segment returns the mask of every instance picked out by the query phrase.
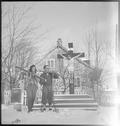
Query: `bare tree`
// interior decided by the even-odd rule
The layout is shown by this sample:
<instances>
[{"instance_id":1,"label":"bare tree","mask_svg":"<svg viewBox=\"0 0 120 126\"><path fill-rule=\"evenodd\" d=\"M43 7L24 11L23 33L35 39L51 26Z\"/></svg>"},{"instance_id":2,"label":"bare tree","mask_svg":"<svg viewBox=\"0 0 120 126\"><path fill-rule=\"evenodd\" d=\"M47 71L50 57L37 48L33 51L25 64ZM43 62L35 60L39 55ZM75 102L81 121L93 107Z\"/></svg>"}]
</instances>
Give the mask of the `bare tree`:
<instances>
[{"instance_id":1,"label":"bare tree","mask_svg":"<svg viewBox=\"0 0 120 126\"><path fill-rule=\"evenodd\" d=\"M70 64L67 64L67 67L66 65L63 69L62 67L63 70L59 73L60 77L59 81L57 82L56 82L55 86L55 90L58 91L62 88L62 93L64 94L69 87L70 74L68 68Z\"/></svg>"},{"instance_id":2,"label":"bare tree","mask_svg":"<svg viewBox=\"0 0 120 126\"><path fill-rule=\"evenodd\" d=\"M95 92L99 93L98 92L98 87L103 85L103 84L106 80L106 76L110 76L107 74L111 71L109 70L105 71L107 70L104 69L106 65L107 61L107 58L111 55L110 51L112 50L107 49L108 43L107 41L101 41L98 39L99 35L97 29L95 28L88 32L88 34L86 38L86 42L85 42L88 52L88 58L92 61L93 61L93 65L92 63L90 64L95 66L93 67L95 67L94 70L90 70L89 75L90 76L88 76L91 82L90 82L92 85L94 96L95 98ZM96 84L96 90L94 87ZM109 43L110 45L110 42Z\"/></svg>"},{"instance_id":3,"label":"bare tree","mask_svg":"<svg viewBox=\"0 0 120 126\"><path fill-rule=\"evenodd\" d=\"M27 13L31 10L31 7L28 8L23 10L19 10L21 9L17 7L13 5L14 6L7 6L7 10L4 12L5 9L3 5L2 12L3 10L2 21L2 72L4 72L8 77L10 85L11 83L12 85L13 72L15 76L16 75L14 69L17 64L23 67L28 67L33 59L33 55L35 54L33 45L32 44L31 39L32 39L31 37L33 33L38 27L33 27L33 21L29 21L29 23L23 23L25 22Z\"/></svg>"},{"instance_id":4,"label":"bare tree","mask_svg":"<svg viewBox=\"0 0 120 126\"><path fill-rule=\"evenodd\" d=\"M70 80L69 76L70 74L68 69L69 65L69 63L64 69L62 73L61 72L61 77L63 81L64 88L63 93L65 93L69 86L69 78Z\"/></svg>"}]
</instances>

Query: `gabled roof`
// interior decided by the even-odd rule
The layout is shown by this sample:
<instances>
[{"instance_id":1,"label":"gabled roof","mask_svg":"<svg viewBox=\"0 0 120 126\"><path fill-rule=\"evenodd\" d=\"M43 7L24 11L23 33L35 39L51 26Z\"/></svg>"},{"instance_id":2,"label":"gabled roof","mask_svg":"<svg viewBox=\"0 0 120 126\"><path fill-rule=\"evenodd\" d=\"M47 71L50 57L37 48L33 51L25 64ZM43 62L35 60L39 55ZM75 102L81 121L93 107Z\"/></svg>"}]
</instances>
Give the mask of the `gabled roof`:
<instances>
[{"instance_id":1,"label":"gabled roof","mask_svg":"<svg viewBox=\"0 0 120 126\"><path fill-rule=\"evenodd\" d=\"M56 46L47 53L46 53L42 59L40 59L39 63L43 61L43 59L53 52L55 50L59 48L62 49L66 54L68 52L66 48L60 45L58 46L59 45Z\"/></svg>"},{"instance_id":2,"label":"gabled roof","mask_svg":"<svg viewBox=\"0 0 120 126\"><path fill-rule=\"evenodd\" d=\"M54 48L44 55L44 56L39 62L39 63L43 61L44 57L45 58L55 50L59 48L63 50L66 54L64 55L60 55L66 57L68 59L70 58L67 57L68 51L65 47L61 46L63 45L58 45L54 47ZM81 53L75 53L73 54L76 58L74 59L78 61L78 62L91 69L94 70L94 68L93 68L85 62L79 58L81 55Z\"/></svg>"}]
</instances>

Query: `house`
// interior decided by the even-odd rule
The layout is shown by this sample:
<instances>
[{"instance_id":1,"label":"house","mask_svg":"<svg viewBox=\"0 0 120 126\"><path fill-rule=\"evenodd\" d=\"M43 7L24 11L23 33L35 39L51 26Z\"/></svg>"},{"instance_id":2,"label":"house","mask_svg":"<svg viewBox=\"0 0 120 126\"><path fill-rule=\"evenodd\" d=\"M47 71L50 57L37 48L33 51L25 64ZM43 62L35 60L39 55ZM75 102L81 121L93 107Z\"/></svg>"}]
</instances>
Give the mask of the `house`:
<instances>
[{"instance_id":1,"label":"house","mask_svg":"<svg viewBox=\"0 0 120 126\"><path fill-rule=\"evenodd\" d=\"M82 76L84 75L82 75L87 68L87 70L89 69L93 69L90 66L90 61L87 59L85 59L85 53L82 52L76 53L73 52L73 43L68 43L68 49L63 46L62 43L63 43L60 37L57 41L57 43L55 47L56 48L54 48L44 55L43 58L41 58L38 65L39 69L43 69L44 64L49 66L51 70L54 70L58 72L63 76L67 76L68 77L64 77L65 81L65 83L62 82L62 78L61 81L58 79L59 80L54 80L55 85L57 85L58 84L60 88L61 87L63 88L61 89L57 88L57 90L62 90L66 87L70 87L65 85L69 85L70 74L69 76L68 72L69 74L71 70L74 74L74 87L80 87L80 85L81 85L83 81L83 77ZM62 85L60 86L60 84Z\"/></svg>"}]
</instances>

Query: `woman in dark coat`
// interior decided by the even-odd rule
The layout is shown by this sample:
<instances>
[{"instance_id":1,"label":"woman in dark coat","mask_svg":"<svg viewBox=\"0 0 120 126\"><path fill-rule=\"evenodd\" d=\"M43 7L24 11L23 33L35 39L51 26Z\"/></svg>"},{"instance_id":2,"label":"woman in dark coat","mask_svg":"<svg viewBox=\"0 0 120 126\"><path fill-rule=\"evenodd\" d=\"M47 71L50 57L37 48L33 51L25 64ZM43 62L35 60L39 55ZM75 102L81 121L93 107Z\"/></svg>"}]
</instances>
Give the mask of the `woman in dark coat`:
<instances>
[{"instance_id":1,"label":"woman in dark coat","mask_svg":"<svg viewBox=\"0 0 120 126\"><path fill-rule=\"evenodd\" d=\"M32 111L32 108L35 100L36 94L38 87L37 83L38 81L36 77L35 76L36 72L36 68L35 65L31 65L33 66L30 66L28 77L28 83L26 91L27 89L27 100L28 112Z\"/></svg>"},{"instance_id":2,"label":"woman in dark coat","mask_svg":"<svg viewBox=\"0 0 120 126\"><path fill-rule=\"evenodd\" d=\"M40 77L45 79L40 79L40 84L43 85L42 92L42 98L43 110L47 109L46 108L46 105L48 102L49 106L49 110L51 110L51 108L53 101L53 90L52 83L52 79L55 78L57 79L58 78L58 74L54 72L50 72L49 69L48 65L46 65L44 66L44 70L43 75L42 73Z\"/></svg>"}]
</instances>

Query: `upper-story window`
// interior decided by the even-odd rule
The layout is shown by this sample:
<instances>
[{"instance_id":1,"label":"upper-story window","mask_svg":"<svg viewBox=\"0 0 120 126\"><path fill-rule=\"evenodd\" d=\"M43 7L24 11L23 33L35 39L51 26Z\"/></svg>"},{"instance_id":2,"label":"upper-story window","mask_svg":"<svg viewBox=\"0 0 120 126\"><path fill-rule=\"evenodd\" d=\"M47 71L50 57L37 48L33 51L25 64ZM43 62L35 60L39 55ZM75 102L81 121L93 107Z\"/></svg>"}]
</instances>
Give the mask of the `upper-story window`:
<instances>
[{"instance_id":1,"label":"upper-story window","mask_svg":"<svg viewBox=\"0 0 120 126\"><path fill-rule=\"evenodd\" d=\"M47 65L52 69L56 68L55 67L55 59L48 59L46 62Z\"/></svg>"}]
</instances>

